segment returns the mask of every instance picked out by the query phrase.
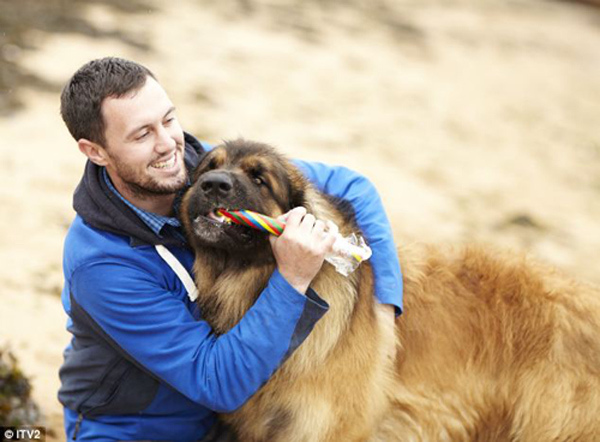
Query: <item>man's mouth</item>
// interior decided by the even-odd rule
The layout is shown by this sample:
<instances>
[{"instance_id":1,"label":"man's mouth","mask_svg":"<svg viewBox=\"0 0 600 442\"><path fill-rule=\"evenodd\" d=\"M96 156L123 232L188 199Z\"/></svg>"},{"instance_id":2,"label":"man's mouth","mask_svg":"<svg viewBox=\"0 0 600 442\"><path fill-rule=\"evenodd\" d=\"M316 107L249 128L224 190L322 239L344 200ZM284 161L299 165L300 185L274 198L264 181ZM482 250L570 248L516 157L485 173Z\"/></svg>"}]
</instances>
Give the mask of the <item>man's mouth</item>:
<instances>
[{"instance_id":1,"label":"man's mouth","mask_svg":"<svg viewBox=\"0 0 600 442\"><path fill-rule=\"evenodd\" d=\"M157 169L169 169L175 166L175 165L177 161L177 153L176 151L170 159L169 159L157 162L151 164L150 167Z\"/></svg>"}]
</instances>

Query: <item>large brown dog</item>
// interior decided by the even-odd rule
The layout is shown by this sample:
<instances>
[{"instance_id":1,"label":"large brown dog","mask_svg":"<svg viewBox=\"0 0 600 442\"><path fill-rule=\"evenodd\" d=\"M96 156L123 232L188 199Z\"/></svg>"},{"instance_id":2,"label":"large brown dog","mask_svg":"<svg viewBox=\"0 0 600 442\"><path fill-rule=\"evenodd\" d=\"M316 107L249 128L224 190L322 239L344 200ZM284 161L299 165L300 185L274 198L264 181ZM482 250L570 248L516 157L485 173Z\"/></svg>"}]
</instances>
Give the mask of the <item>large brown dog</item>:
<instances>
[{"instance_id":1,"label":"large brown dog","mask_svg":"<svg viewBox=\"0 0 600 442\"><path fill-rule=\"evenodd\" d=\"M299 349L287 360L266 385L235 413L223 416L242 441L351 441L355 440L402 441L535 441L600 440L600 290L570 280L556 271L512 255L487 252L479 248L453 250L424 248L400 250L405 286L405 311L393 330L379 319L380 310L374 298L371 269L364 264L347 279L326 263L311 286L330 304L330 309ZM266 235L240 226L220 224L209 214L217 208L248 209L275 216L301 205L321 219L334 220L344 235L358 230L346 205L319 194L290 163L268 146L239 140L221 145L208 154L194 174L194 184L183 199L181 217L196 254L195 272L204 318L221 334L234 327L265 287L275 265ZM223 184L231 192L206 192L206 188ZM388 357L395 346L396 359Z\"/></svg>"}]
</instances>

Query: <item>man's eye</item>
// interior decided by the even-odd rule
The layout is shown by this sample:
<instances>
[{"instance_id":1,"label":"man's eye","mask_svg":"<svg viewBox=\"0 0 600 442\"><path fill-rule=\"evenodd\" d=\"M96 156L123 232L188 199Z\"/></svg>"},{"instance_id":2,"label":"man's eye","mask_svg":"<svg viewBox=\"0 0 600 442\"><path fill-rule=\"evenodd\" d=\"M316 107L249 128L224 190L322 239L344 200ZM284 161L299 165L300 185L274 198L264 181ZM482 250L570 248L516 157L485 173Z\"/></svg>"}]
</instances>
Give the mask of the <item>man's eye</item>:
<instances>
[{"instance_id":1,"label":"man's eye","mask_svg":"<svg viewBox=\"0 0 600 442\"><path fill-rule=\"evenodd\" d=\"M167 125L168 125L175 121L175 117L170 117L170 118L166 120L164 124Z\"/></svg>"},{"instance_id":2,"label":"man's eye","mask_svg":"<svg viewBox=\"0 0 600 442\"><path fill-rule=\"evenodd\" d=\"M145 138L149 135L149 132L145 132L143 133L136 138L136 140L140 141L141 140Z\"/></svg>"}]
</instances>

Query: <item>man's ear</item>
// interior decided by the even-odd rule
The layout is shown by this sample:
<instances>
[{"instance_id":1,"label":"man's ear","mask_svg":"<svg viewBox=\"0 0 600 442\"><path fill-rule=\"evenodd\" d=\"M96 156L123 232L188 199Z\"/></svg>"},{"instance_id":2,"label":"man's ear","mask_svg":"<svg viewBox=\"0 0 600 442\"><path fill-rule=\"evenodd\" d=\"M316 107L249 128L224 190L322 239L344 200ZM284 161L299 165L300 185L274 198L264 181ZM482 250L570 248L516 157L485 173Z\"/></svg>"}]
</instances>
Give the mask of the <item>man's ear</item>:
<instances>
[{"instance_id":1,"label":"man's ear","mask_svg":"<svg viewBox=\"0 0 600 442\"><path fill-rule=\"evenodd\" d=\"M106 151L103 147L98 144L83 138L78 140L78 147L81 152L88 157L88 159L94 163L99 166L106 166L108 162L108 155Z\"/></svg>"}]
</instances>

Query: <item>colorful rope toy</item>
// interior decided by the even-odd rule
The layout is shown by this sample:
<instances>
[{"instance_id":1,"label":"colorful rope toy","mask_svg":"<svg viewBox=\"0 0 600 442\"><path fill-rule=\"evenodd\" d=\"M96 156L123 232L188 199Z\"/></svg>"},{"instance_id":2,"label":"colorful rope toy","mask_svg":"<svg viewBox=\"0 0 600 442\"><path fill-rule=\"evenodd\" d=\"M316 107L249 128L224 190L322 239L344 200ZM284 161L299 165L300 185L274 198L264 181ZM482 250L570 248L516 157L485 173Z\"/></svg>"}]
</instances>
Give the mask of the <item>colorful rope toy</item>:
<instances>
[{"instance_id":1,"label":"colorful rope toy","mask_svg":"<svg viewBox=\"0 0 600 442\"><path fill-rule=\"evenodd\" d=\"M240 210L230 211L223 209L219 209L215 212L219 215L223 216L228 220L236 224L250 227L259 230L264 231L276 236L280 236L283 232L285 228L285 223L276 220L276 219L248 210Z\"/></svg>"},{"instance_id":2,"label":"colorful rope toy","mask_svg":"<svg viewBox=\"0 0 600 442\"><path fill-rule=\"evenodd\" d=\"M333 246L334 255L324 258L336 268L336 270L346 276L356 269L360 263L370 258L372 251L365 243L363 239L353 234L349 238L344 238L339 233ZM221 208L215 211L216 214L224 217L227 221L269 233L276 236L280 236L283 232L286 224L271 217L248 210L228 210Z\"/></svg>"}]
</instances>

